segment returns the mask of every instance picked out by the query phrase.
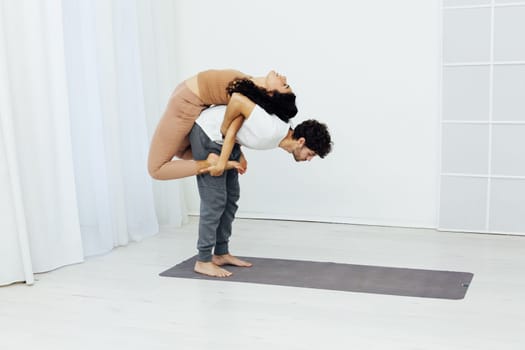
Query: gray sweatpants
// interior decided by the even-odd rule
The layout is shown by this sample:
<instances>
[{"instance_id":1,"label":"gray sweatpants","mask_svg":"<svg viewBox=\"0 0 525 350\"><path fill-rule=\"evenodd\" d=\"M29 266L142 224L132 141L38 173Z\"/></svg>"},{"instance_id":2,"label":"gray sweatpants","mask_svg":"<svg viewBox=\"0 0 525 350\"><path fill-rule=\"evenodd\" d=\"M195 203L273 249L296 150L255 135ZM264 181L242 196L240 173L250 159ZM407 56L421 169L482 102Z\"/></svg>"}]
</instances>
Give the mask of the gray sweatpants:
<instances>
[{"instance_id":1,"label":"gray sweatpants","mask_svg":"<svg viewBox=\"0 0 525 350\"><path fill-rule=\"evenodd\" d=\"M238 207L237 202L240 197L240 189L237 170L233 169L224 171L222 176L212 176L208 174L197 175L197 181L201 203L200 204L199 236L197 245L199 261L207 262L211 261L213 247L215 255L221 255L229 253L228 244L232 229L232 224ZM203 131L199 125L194 124L190 134L190 140L192 153L195 160L203 160L207 158L210 153L220 154L222 146L212 141ZM241 154L240 146L235 144L229 159L238 161Z\"/></svg>"}]
</instances>

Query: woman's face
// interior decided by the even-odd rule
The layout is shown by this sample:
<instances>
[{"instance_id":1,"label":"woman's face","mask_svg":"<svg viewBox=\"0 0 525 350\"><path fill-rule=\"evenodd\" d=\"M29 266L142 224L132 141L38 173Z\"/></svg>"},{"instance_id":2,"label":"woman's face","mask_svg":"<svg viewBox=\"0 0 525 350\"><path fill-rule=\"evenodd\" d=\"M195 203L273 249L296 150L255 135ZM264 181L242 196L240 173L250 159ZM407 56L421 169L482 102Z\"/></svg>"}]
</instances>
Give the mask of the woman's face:
<instances>
[{"instance_id":1,"label":"woman's face","mask_svg":"<svg viewBox=\"0 0 525 350\"><path fill-rule=\"evenodd\" d=\"M286 76L281 75L278 73L272 70L267 74L266 79L266 89L270 91L276 90L280 92L281 93L292 93L292 89L290 87L287 83L287 79Z\"/></svg>"}]
</instances>

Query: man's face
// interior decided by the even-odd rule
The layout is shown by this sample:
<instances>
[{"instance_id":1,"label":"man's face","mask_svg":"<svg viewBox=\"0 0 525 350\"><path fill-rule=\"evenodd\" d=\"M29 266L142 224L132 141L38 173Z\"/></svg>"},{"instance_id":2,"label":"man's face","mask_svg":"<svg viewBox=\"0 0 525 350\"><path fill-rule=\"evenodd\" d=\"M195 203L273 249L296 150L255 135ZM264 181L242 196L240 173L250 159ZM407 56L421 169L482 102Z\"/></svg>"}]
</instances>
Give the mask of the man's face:
<instances>
[{"instance_id":1,"label":"man's face","mask_svg":"<svg viewBox=\"0 0 525 350\"><path fill-rule=\"evenodd\" d=\"M303 145L294 149L292 153L295 160L295 161L299 162L304 161L309 161L315 157L316 153L305 145L303 143Z\"/></svg>"}]
</instances>

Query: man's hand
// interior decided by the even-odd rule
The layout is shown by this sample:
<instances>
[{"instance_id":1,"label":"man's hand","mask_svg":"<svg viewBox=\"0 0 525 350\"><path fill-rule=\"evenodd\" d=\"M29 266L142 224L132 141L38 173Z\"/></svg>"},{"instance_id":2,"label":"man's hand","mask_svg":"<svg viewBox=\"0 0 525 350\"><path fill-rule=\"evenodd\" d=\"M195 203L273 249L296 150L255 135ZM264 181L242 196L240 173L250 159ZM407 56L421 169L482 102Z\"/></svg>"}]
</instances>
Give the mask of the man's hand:
<instances>
[{"instance_id":1,"label":"man's hand","mask_svg":"<svg viewBox=\"0 0 525 350\"><path fill-rule=\"evenodd\" d=\"M218 164L214 164L218 156L214 154L210 154L207 160L211 165L198 171L198 174L203 174L208 173L212 176L221 176L224 172L226 170L232 169L236 169L238 173L242 175L246 172L247 166L247 161L242 154L239 161L233 161L231 160L227 162L226 166L222 166Z\"/></svg>"},{"instance_id":2,"label":"man's hand","mask_svg":"<svg viewBox=\"0 0 525 350\"><path fill-rule=\"evenodd\" d=\"M247 161L243 153L242 152L239 161L239 166L237 167L236 168L240 175L244 174L247 170Z\"/></svg>"},{"instance_id":3,"label":"man's hand","mask_svg":"<svg viewBox=\"0 0 525 350\"><path fill-rule=\"evenodd\" d=\"M214 165L213 165L206 169L205 169L206 171L204 172L210 172L208 173L212 176L222 176L224 172L225 168L225 166L218 164Z\"/></svg>"}]
</instances>

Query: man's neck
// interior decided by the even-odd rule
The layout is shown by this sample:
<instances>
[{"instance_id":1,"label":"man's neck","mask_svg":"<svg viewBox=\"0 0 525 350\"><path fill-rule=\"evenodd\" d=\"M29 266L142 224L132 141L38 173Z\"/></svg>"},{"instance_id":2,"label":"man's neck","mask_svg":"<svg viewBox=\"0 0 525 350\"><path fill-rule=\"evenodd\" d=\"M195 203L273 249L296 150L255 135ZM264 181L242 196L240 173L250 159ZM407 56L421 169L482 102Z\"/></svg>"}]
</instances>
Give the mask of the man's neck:
<instances>
[{"instance_id":1,"label":"man's neck","mask_svg":"<svg viewBox=\"0 0 525 350\"><path fill-rule=\"evenodd\" d=\"M292 152L294 147L293 130L291 129L289 129L287 134L281 141L278 146L289 153L291 153Z\"/></svg>"}]
</instances>

